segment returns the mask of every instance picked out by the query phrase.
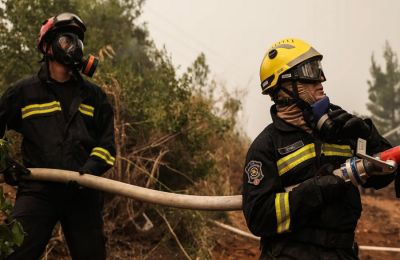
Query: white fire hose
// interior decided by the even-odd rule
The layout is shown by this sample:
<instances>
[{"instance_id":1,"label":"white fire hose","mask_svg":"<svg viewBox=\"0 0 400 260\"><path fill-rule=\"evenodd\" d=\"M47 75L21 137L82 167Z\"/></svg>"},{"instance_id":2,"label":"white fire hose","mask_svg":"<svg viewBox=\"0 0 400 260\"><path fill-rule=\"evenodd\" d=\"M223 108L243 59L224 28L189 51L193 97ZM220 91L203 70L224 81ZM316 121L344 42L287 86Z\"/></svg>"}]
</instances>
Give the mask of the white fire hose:
<instances>
[{"instance_id":1,"label":"white fire hose","mask_svg":"<svg viewBox=\"0 0 400 260\"><path fill-rule=\"evenodd\" d=\"M214 211L218 210L222 211L241 210L242 206L242 195L226 196L203 196L179 194L155 190L141 187L113 180L88 174L84 174L82 175L77 172L57 169L34 168L30 168L31 174L24 176L24 179L32 180L47 181L63 183L67 183L71 181L75 181L82 186L114 194L119 195L149 203L157 204L170 207L198 210L209 210Z\"/></svg>"}]
</instances>

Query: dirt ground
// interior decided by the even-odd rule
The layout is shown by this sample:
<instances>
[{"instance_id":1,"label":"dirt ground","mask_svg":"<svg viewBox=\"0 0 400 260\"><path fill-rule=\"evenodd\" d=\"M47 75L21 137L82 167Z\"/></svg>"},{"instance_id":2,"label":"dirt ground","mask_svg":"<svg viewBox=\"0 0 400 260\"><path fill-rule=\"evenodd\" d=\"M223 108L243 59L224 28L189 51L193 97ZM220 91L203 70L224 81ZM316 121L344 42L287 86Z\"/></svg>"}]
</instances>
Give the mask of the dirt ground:
<instances>
[{"instance_id":1,"label":"dirt ground","mask_svg":"<svg viewBox=\"0 0 400 260\"><path fill-rule=\"evenodd\" d=\"M363 211L356 232L356 236L359 246L365 246L394 247L400 247L400 199L395 199L392 185L378 192L367 191L362 195ZM218 227L220 236L217 240L217 244L213 251L214 259L218 260L227 259L258 259L260 253L258 249L259 245L258 241L235 234L229 231L224 230ZM400 259L400 253L372 251L360 249L360 259L365 260L373 259L374 260L391 260ZM232 226L248 232L243 216L241 212L229 212L229 219Z\"/></svg>"},{"instance_id":2,"label":"dirt ground","mask_svg":"<svg viewBox=\"0 0 400 260\"><path fill-rule=\"evenodd\" d=\"M356 232L357 240L360 246L400 247L400 199L395 199L392 185L380 191L372 193L369 191L362 195L363 209L362 216L359 222ZM249 259L258 259L259 255L259 242L253 239L241 236L216 226L212 229L216 240L216 244L212 250L213 259L218 260ZM400 253L372 251L360 249L360 259L365 260L373 259L382 260L389 260L400 259ZM230 225L244 231L249 232L247 228L241 211L228 212ZM8 198L13 199L14 195L13 189L9 187L5 187L5 192ZM165 255L165 251L160 256ZM134 256L133 259L139 259Z\"/></svg>"}]
</instances>

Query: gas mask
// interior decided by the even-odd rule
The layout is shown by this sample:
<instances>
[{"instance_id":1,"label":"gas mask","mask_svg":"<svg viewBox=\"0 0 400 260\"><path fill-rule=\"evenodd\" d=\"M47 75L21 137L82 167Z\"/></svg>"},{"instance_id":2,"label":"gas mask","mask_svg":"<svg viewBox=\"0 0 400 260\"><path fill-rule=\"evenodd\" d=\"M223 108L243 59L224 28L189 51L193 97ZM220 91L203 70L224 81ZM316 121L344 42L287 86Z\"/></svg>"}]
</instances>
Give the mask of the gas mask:
<instances>
[{"instance_id":1,"label":"gas mask","mask_svg":"<svg viewBox=\"0 0 400 260\"><path fill-rule=\"evenodd\" d=\"M83 53L84 47L83 43L76 34L72 33L65 32L57 35L51 43L53 54L54 55L50 55L50 58L74 70L79 71L88 76L92 77L95 71L98 64L98 59L91 55L87 58L83 58Z\"/></svg>"}]
</instances>

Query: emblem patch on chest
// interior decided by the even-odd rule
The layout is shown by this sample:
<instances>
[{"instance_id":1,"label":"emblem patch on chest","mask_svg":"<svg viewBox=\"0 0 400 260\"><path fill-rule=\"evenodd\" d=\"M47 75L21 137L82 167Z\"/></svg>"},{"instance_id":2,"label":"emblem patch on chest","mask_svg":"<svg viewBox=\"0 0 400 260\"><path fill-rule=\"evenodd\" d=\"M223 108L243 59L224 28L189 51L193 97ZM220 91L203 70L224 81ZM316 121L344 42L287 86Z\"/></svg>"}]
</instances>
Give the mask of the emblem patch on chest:
<instances>
[{"instance_id":1,"label":"emblem patch on chest","mask_svg":"<svg viewBox=\"0 0 400 260\"><path fill-rule=\"evenodd\" d=\"M262 163L259 161L253 161L253 160L249 162L248 163L245 168L245 172L247 173L248 179L248 183L255 185L259 185L264 176L262 172Z\"/></svg>"},{"instance_id":2,"label":"emblem patch on chest","mask_svg":"<svg viewBox=\"0 0 400 260\"><path fill-rule=\"evenodd\" d=\"M282 148L278 148L278 150L279 154L284 155L294 151L304 146L304 144L302 140L298 141L292 144Z\"/></svg>"}]
</instances>

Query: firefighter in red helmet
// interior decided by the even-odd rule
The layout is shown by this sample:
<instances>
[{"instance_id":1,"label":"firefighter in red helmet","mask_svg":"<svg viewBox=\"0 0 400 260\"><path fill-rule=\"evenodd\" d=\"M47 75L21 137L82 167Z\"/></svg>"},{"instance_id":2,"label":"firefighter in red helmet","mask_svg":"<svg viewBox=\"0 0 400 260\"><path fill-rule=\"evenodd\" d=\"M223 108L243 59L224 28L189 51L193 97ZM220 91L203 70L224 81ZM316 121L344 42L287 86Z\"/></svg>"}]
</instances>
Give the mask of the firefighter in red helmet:
<instances>
[{"instance_id":1,"label":"firefighter in red helmet","mask_svg":"<svg viewBox=\"0 0 400 260\"><path fill-rule=\"evenodd\" d=\"M77 15L70 13L62 13L46 20L40 30L37 48L44 55L38 73L15 83L10 86L0 99L0 135L4 136L6 129L12 129L22 134L23 138L22 147L23 167L8 157L5 168L1 169L7 184L19 186L12 216L21 223L26 234L22 245L10 255L8 259L39 259L45 249L56 223L60 221L72 258L75 259L105 259L105 238L103 233L102 208L102 195L97 191L81 187L75 183L65 184L40 181L26 181L19 178L24 174L29 174L28 168L51 168L78 171L82 174L102 175L114 165L115 157L113 111L104 92L97 86L84 79L81 74L93 76L98 60L92 56L87 59L83 57L85 24Z\"/></svg>"}]
</instances>

